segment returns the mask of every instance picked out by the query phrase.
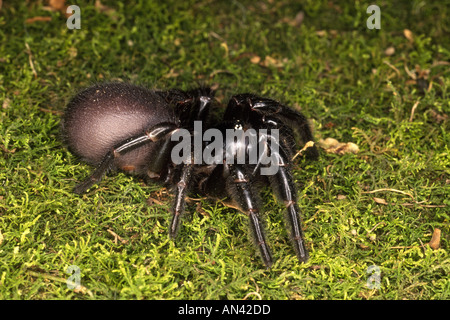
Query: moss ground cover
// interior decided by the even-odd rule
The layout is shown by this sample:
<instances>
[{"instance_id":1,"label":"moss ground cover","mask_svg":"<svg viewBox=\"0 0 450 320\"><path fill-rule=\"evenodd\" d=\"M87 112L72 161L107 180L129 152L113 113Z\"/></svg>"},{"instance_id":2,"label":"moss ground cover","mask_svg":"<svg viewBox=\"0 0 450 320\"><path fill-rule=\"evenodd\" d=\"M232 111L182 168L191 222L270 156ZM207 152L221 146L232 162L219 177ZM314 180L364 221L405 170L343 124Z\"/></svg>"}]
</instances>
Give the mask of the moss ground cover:
<instances>
[{"instance_id":1,"label":"moss ground cover","mask_svg":"<svg viewBox=\"0 0 450 320\"><path fill-rule=\"evenodd\" d=\"M444 1L401 1L394 4L380 3L381 29L367 29L368 4L361 2L319 1L164 1L126 1L79 2L81 29L68 29L64 12L42 1L4 3L0 11L0 253L0 299L448 299L450 295L449 221L450 169L449 140L450 87L449 4ZM317 140L329 138L358 145L359 153L338 154L321 149L321 158L317 163L298 158L294 167L310 255L308 263L298 264L284 229L283 208L268 189L263 192L266 227L276 263L269 271L264 269L249 238L246 217L227 207L205 199L192 199L176 245L168 239L169 207L170 199L167 190L120 173L107 176L100 184L81 197L71 193L72 187L92 170L64 149L59 133L59 118L68 100L80 88L106 80L128 81L156 88L177 87L187 89L203 83L217 88L217 98L224 102L234 93L253 92L275 98L301 111L311 119ZM79 291L68 288L68 266L77 266L82 287Z\"/></svg>"}]
</instances>

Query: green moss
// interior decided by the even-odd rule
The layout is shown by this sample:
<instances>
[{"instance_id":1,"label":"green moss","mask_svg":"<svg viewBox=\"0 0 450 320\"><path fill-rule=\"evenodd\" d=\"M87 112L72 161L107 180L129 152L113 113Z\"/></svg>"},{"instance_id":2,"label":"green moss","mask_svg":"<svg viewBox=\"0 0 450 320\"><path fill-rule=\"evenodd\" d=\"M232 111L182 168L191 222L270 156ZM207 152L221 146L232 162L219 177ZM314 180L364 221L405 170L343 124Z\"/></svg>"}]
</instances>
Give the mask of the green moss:
<instances>
[{"instance_id":1,"label":"green moss","mask_svg":"<svg viewBox=\"0 0 450 320\"><path fill-rule=\"evenodd\" d=\"M61 12L44 10L44 2L3 4L0 17L0 216L0 299L306 299L446 299L450 298L449 217L450 172L449 141L449 8L443 2L403 1L395 6L381 5L381 30L366 29L366 5L324 1L282 1L204 1L128 2L102 1L102 9L81 1L81 30L67 30L65 17ZM71 191L74 185L89 173L91 167L80 163L64 148L59 135L59 118L69 98L79 89L99 81L119 79L161 88L171 87L190 88L200 83L218 86L218 98L224 101L235 92L255 92L273 97L303 111L313 122L317 139L331 137L343 142L354 142L361 148L358 154L338 155L322 152L320 160L314 163L301 159L296 162L294 174L299 186L300 202L311 259L300 266L290 246L284 226L283 209L268 190L263 191L266 227L276 263L266 271L249 239L246 217L221 204L201 199L202 212L197 212L197 202L191 203L176 245L168 239L169 200L163 192L161 204L147 205L147 199L162 191L158 185L145 186L142 181L120 174L109 175L86 195L76 196ZM66 288L68 266L78 265L85 293ZM375 264L381 272L379 289L368 289L368 267ZM422 70L431 86L424 91L411 80ZM439 250L428 246L435 228L442 230ZM293 19L302 10L305 17L299 26ZM52 17L50 21L25 21L38 16ZM413 40L405 38L404 29L412 30ZM388 47L395 47L394 55L384 54Z\"/></svg>"}]
</instances>

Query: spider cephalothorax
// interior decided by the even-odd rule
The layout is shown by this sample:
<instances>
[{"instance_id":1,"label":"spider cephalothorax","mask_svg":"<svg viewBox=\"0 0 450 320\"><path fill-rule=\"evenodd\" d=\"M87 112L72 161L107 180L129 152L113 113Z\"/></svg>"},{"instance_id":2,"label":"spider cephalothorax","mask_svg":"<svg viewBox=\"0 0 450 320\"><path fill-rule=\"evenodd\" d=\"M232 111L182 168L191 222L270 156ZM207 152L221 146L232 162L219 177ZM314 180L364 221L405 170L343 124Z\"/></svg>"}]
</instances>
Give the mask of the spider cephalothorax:
<instances>
[{"instance_id":1,"label":"spider cephalothorax","mask_svg":"<svg viewBox=\"0 0 450 320\"><path fill-rule=\"evenodd\" d=\"M308 260L308 252L305 245L297 200L297 191L291 172L291 160L297 148L296 141L300 139L303 143L314 140L305 116L274 100L251 94L239 94L231 97L222 119L218 121L210 120L209 111L214 104L214 92L207 87L188 91L173 89L165 91L153 90L125 83L105 83L90 87L80 92L69 102L62 121L62 129L65 140L70 150L85 161L96 166L94 172L73 190L80 195L100 180L108 170L120 170L149 178L172 188L174 195L169 233L172 238L176 237L188 194L195 193L214 199L225 199L225 203L240 210L248 216L256 245L267 268L272 265L272 256L262 227L258 185L270 185L276 195L286 206L287 228L298 259L302 262ZM307 155L312 158L318 157L317 148L307 148ZM181 134L187 135L186 149L179 148ZM227 135L231 133L243 133L241 140L235 136L230 140ZM199 136L210 136L196 144ZM219 137L228 138L218 142ZM181 157L179 150L185 151ZM210 138L215 133L215 139Z\"/></svg>"}]
</instances>

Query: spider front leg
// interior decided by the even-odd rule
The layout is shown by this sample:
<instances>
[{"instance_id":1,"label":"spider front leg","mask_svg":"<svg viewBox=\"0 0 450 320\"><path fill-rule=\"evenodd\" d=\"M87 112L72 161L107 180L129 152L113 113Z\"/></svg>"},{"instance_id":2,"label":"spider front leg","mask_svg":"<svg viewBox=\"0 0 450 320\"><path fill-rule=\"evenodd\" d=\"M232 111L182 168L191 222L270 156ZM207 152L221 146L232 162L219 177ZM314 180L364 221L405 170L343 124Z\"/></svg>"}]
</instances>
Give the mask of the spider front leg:
<instances>
[{"instance_id":1,"label":"spider front leg","mask_svg":"<svg viewBox=\"0 0 450 320\"><path fill-rule=\"evenodd\" d=\"M229 185L231 197L239 208L249 217L250 225L256 244L258 247L263 261L266 267L269 268L273 262L271 253L268 245L266 241L260 217L260 211L257 204L257 196L249 178L245 172L244 168L240 165L229 165L230 175Z\"/></svg>"},{"instance_id":2,"label":"spider front leg","mask_svg":"<svg viewBox=\"0 0 450 320\"><path fill-rule=\"evenodd\" d=\"M289 235L298 259L302 262L306 262L308 259L308 253L304 243L304 238L301 224L301 220L297 203L297 191L293 182L292 175L289 168L289 159L287 151L289 148L285 141L279 139L271 134L263 136L265 143L265 151L261 156L255 169L262 166L260 164L268 155L268 150L270 150L271 166L275 166L276 170L273 174L267 175L269 181L273 191L277 196L278 199L286 205L287 215L287 226L289 230Z\"/></svg>"},{"instance_id":3,"label":"spider front leg","mask_svg":"<svg viewBox=\"0 0 450 320\"><path fill-rule=\"evenodd\" d=\"M289 168L289 157L287 156L289 147L283 139L278 140L278 139L270 134L266 136L266 148L270 150L272 165L276 165L277 169L274 174L268 175L268 179L274 192L279 200L286 206L287 216L287 226L289 230L289 235L298 259L302 262L306 262L308 259L308 253L304 243L304 239L299 210L297 203L297 191L294 184L291 172Z\"/></svg>"},{"instance_id":4,"label":"spider front leg","mask_svg":"<svg viewBox=\"0 0 450 320\"><path fill-rule=\"evenodd\" d=\"M176 130L177 127L171 123L163 123L155 126L146 131L144 134L133 137L124 141L117 145L110 151L106 154L100 164L90 176L74 188L74 193L79 194L85 193L91 186L100 181L105 173L110 169L113 164L115 159L128 152L145 144L159 141L165 138ZM163 157L155 157L153 161L153 167L160 167L163 162ZM168 147L168 143L164 143L163 148ZM161 151L159 155L164 154Z\"/></svg>"},{"instance_id":5,"label":"spider front leg","mask_svg":"<svg viewBox=\"0 0 450 320\"><path fill-rule=\"evenodd\" d=\"M286 207L287 213L287 221L290 238L297 256L300 262L306 262L309 256L304 242L304 238L298 204L297 203L297 192L292 179L292 175L285 161L279 156L279 167L277 173L274 175L268 177L273 191L277 196L279 200L283 202Z\"/></svg>"}]
</instances>

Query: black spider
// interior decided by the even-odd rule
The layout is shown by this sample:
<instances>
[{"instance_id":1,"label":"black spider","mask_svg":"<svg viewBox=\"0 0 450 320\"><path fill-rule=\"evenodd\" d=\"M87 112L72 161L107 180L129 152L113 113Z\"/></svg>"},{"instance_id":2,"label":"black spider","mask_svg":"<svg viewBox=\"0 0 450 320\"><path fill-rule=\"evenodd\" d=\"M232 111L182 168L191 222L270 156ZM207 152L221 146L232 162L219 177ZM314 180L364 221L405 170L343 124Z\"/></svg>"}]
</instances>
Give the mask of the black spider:
<instances>
[{"instance_id":1,"label":"black spider","mask_svg":"<svg viewBox=\"0 0 450 320\"><path fill-rule=\"evenodd\" d=\"M189 91L174 89L166 91L156 91L125 83L106 83L92 86L80 92L69 102L62 121L62 129L65 140L70 150L86 162L95 166L96 170L73 190L76 194L83 194L109 170L119 170L146 177L173 188L174 196L169 233L172 239L176 237L185 207L186 196L192 192L215 199L224 199L227 204L240 210L249 217L252 234L266 267L271 267L272 256L263 231L258 192L260 183L269 185L286 207L289 234L299 261L304 262L308 259L308 253L305 245L297 200L297 190L291 174L291 160L297 148L296 139L300 138L303 143L314 140L306 118L302 114L287 107L274 100L251 94L239 94L231 97L222 119L214 120L209 114L211 106L215 106L214 93L210 88L200 88ZM260 134L252 141L248 136L239 141L235 139L228 144L220 142L223 148L213 150L211 156L224 156L222 161L207 164L204 159L195 160L195 153L204 151L211 147L213 142L202 141L200 150L194 150L182 162L173 160L175 147L179 145L174 137L182 132L188 132L195 149L196 135L203 134L212 127L225 136L228 131L238 129L245 133L253 129ZM307 149L307 156L317 159L318 153L315 146ZM256 147L255 140L260 148L256 161L251 162L250 156ZM263 176L262 171L275 163L277 171ZM201 132L195 129L195 121L202 124ZM238 160L238 155L244 155L244 162Z\"/></svg>"}]
</instances>

